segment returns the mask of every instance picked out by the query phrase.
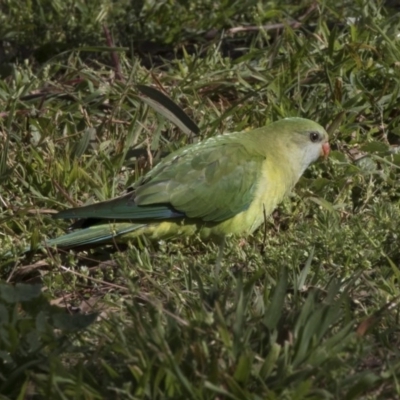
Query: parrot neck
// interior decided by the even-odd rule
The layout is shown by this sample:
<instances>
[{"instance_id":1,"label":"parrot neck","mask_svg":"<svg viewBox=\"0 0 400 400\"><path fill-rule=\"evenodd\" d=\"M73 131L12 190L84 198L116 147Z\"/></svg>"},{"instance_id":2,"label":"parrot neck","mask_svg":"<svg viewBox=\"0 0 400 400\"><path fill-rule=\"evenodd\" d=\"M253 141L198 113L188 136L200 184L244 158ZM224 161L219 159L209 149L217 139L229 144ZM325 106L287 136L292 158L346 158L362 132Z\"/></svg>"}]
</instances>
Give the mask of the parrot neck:
<instances>
[{"instance_id":1,"label":"parrot neck","mask_svg":"<svg viewBox=\"0 0 400 400\"><path fill-rule=\"evenodd\" d=\"M306 169L314 162L318 159L318 155L316 156L315 152L309 151L309 148L303 149L295 146L291 146L288 150L289 157L287 157L288 164L289 164L293 172L293 176L295 176L295 180L294 185L303 174Z\"/></svg>"}]
</instances>

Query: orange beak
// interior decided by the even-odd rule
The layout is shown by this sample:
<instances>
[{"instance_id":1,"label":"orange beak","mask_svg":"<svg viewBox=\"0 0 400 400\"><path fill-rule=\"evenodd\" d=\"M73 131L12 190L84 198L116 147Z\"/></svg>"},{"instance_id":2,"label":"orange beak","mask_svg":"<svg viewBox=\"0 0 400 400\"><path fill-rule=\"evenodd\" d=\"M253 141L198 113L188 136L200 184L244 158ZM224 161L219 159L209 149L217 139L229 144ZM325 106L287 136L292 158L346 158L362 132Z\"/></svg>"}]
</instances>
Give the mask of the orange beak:
<instances>
[{"instance_id":1,"label":"orange beak","mask_svg":"<svg viewBox=\"0 0 400 400\"><path fill-rule=\"evenodd\" d=\"M321 156L322 156L326 159L328 156L330 152L330 147L329 143L323 143L322 146Z\"/></svg>"}]
</instances>

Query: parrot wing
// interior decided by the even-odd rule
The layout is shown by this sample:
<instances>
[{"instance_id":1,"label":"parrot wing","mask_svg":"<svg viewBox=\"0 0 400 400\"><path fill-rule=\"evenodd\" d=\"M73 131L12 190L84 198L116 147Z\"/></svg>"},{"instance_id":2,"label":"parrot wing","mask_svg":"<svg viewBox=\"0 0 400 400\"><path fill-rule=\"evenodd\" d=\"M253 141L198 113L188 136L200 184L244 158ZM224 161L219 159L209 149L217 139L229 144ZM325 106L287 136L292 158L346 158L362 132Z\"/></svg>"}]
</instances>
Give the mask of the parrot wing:
<instances>
[{"instance_id":1,"label":"parrot wing","mask_svg":"<svg viewBox=\"0 0 400 400\"><path fill-rule=\"evenodd\" d=\"M141 206L147 206L153 204L168 204L189 218L196 218L209 222L218 222L232 217L248 208L254 199L255 191L261 176L262 164L265 159L263 155L250 151L248 147L240 141L240 136L234 140L230 137L221 136L212 141L207 141L196 146L192 146L177 155L171 156L149 173L145 180L136 189L136 203Z\"/></svg>"}]
</instances>

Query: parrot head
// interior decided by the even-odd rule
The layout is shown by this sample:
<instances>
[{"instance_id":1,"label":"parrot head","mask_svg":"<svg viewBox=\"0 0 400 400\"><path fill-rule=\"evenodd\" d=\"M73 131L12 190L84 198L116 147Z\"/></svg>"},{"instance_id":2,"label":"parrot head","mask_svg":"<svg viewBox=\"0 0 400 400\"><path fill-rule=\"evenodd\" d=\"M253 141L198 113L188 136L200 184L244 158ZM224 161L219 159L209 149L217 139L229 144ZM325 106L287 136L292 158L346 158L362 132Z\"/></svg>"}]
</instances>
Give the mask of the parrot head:
<instances>
[{"instance_id":1,"label":"parrot head","mask_svg":"<svg viewBox=\"0 0 400 400\"><path fill-rule=\"evenodd\" d=\"M278 121L278 124L282 124L282 131L287 137L287 154L290 162L301 175L309 165L321 157L328 157L330 150L329 139L328 134L322 126L315 122L307 119L299 118L289 118Z\"/></svg>"}]
</instances>

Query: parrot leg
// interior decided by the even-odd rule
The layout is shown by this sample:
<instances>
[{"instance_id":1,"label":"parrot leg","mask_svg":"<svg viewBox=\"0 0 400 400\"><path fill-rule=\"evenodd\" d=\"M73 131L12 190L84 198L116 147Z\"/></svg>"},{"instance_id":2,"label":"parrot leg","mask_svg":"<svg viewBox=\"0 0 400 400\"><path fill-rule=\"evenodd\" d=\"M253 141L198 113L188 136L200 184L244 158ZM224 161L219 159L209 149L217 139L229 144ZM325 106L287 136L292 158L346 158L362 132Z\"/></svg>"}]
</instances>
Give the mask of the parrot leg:
<instances>
[{"instance_id":1,"label":"parrot leg","mask_svg":"<svg viewBox=\"0 0 400 400\"><path fill-rule=\"evenodd\" d=\"M219 275L220 271L221 264L223 256L225 245L226 242L225 237L223 237L219 244L219 247L216 261L215 268L214 273L215 271L215 278L218 280Z\"/></svg>"}]
</instances>

